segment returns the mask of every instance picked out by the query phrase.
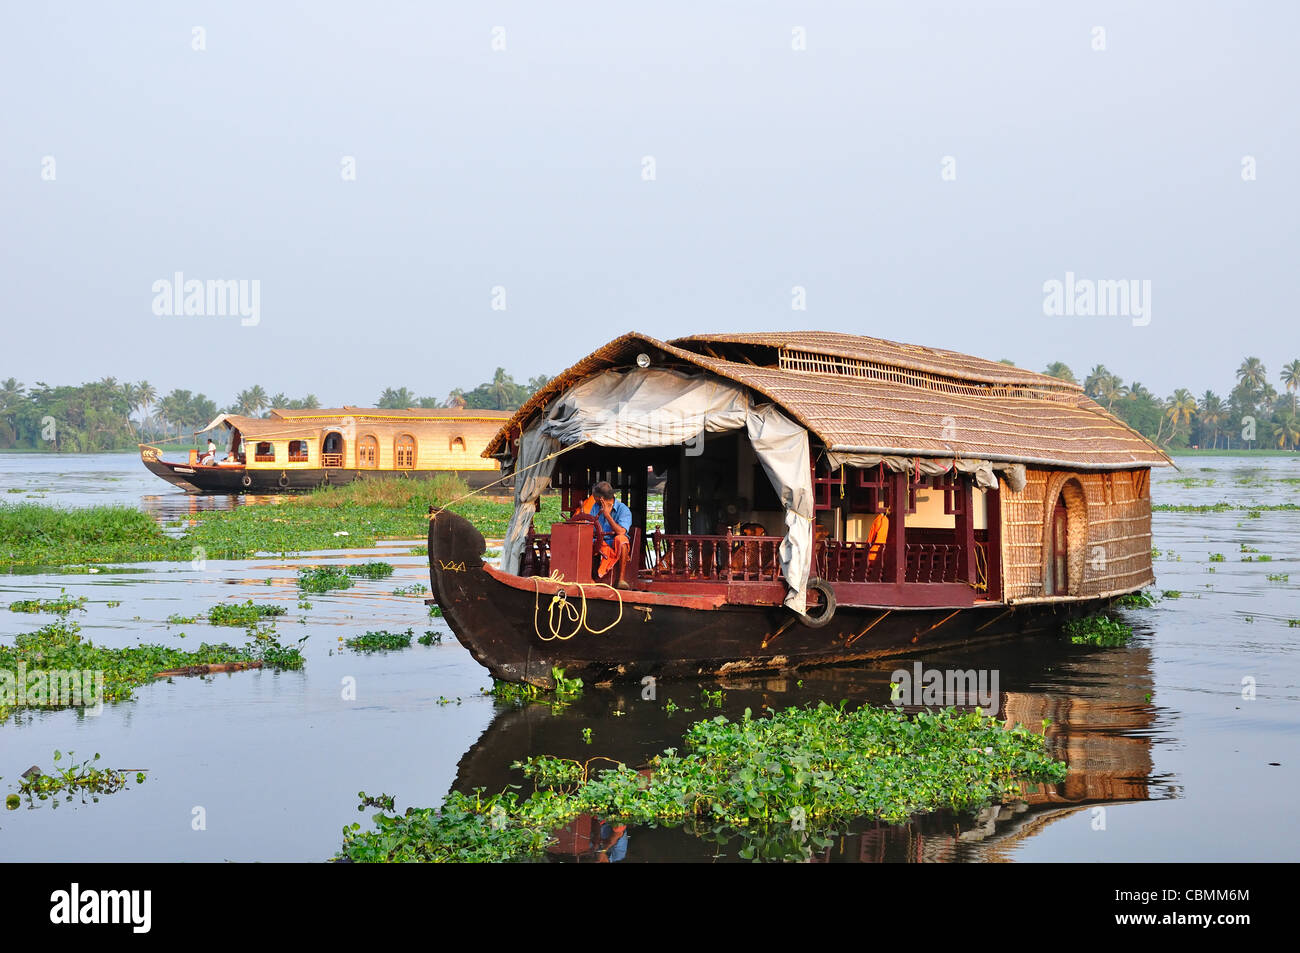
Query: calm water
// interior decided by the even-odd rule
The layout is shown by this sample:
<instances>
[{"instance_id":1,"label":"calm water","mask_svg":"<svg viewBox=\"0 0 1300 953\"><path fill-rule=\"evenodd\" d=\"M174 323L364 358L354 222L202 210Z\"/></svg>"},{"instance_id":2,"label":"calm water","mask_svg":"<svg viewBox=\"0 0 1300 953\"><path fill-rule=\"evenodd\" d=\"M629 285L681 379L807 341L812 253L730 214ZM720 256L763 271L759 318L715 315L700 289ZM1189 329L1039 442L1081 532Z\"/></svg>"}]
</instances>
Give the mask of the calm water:
<instances>
[{"instance_id":1,"label":"calm water","mask_svg":"<svg viewBox=\"0 0 1300 953\"><path fill-rule=\"evenodd\" d=\"M558 713L543 704L517 709L481 694L491 681L439 620L429 620L421 597L394 596L395 587L428 582L426 563L405 540L369 550L191 565L146 563L138 573L0 576L0 602L67 591L92 600L79 619L87 636L104 645L242 640L241 630L165 623L172 613L193 615L225 600L283 603L289 611L277 626L285 643L306 635L307 666L299 673L250 672L146 685L131 703L107 706L98 718L71 711L21 712L0 728L0 787L9 792L28 765L50 766L53 750L100 753L108 766L150 769L147 783L93 802L43 803L0 814L0 858L15 860L322 860L337 850L343 825L369 817L356 811L358 790L396 794L398 807L437 805L450 789L499 788L522 780L508 765L531 753L587 758L600 754L635 763L679 742L687 723L718 711L702 707L701 691L722 687L724 714L821 700L888 702L890 673L915 659L738 682L662 682L654 701L642 701L640 687L588 689L579 701ZM1181 592L1150 609L1128 611L1138 636L1124 649L1092 649L1046 638L961 653L917 653L925 667L997 669L1000 714L1034 726L1050 718L1049 742L1072 769L1066 783L978 817L927 816L901 826L850 824L820 861L1095 860L1296 860L1299 829L1294 810L1300 729L1300 630L1287 624L1300 616L1300 512L1156 513L1157 589ZM199 506L232 506L229 499L194 500L145 473L134 455L64 457L0 454L0 501L38 496L61 505L128 502L168 520ZM1300 501L1300 463L1281 457L1258 462L1205 457L1180 460L1182 472L1155 473L1155 502L1264 504ZM313 607L299 609L295 578L299 565L378 558L397 566L395 577L309 598ZM735 860L738 844L714 846L680 830L632 830L626 860ZM443 644L369 655L340 650L340 639L374 628L442 632ZM51 620L0 611L0 639ZM341 698L346 678L356 679L356 701ZM1258 697L1244 701L1241 686L1249 677ZM196 807L206 816L206 830L193 830Z\"/></svg>"}]
</instances>

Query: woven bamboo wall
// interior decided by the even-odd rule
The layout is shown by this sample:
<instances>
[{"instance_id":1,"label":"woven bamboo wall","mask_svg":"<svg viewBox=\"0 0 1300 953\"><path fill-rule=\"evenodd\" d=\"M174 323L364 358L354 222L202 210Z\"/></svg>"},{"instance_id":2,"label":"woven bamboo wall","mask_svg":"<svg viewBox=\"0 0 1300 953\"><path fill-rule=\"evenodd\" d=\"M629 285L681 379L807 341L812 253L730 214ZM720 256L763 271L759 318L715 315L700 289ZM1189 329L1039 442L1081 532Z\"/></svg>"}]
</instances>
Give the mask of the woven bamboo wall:
<instances>
[{"instance_id":1,"label":"woven bamboo wall","mask_svg":"<svg viewBox=\"0 0 1300 953\"><path fill-rule=\"evenodd\" d=\"M1151 512L1148 469L1105 472L1067 472L1028 468L1026 486L1020 493L1002 491L1002 553L1004 572L1004 598L1011 600L1045 597L1046 563L1044 544L1050 512L1058 496L1065 492L1067 505L1070 593L1062 598L1083 598L1139 588L1154 581L1151 563ZM1081 499L1072 484L1082 489Z\"/></svg>"}]
</instances>

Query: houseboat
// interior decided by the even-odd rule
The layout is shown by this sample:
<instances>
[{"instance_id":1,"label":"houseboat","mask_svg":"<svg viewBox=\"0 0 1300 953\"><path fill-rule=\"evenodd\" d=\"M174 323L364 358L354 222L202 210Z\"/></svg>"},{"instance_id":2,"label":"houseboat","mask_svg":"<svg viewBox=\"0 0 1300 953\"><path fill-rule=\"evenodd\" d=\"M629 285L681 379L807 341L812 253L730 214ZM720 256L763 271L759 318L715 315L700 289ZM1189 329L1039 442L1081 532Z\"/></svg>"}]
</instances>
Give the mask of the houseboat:
<instances>
[{"instance_id":1,"label":"houseboat","mask_svg":"<svg viewBox=\"0 0 1300 953\"><path fill-rule=\"evenodd\" d=\"M158 446L140 444L141 459L146 468L166 481L193 493L269 493L345 484L361 479L419 479L452 473L476 489L501 478L501 464L482 453L499 428L512 417L510 412L450 408L376 409L345 407L336 409L289 410L273 409L266 418L221 414L197 434L215 434L213 442L225 445L210 456L192 449L185 463L165 461Z\"/></svg>"},{"instance_id":2,"label":"houseboat","mask_svg":"<svg viewBox=\"0 0 1300 953\"><path fill-rule=\"evenodd\" d=\"M948 351L838 333L778 332L691 336L667 342L628 333L587 356L542 388L489 440L483 454L501 459L514 476L516 506L498 567L484 563L485 540L468 521L447 511L430 514L429 552L432 593L459 640L496 678L551 687L553 666L588 680L773 671L900 654L930 647L1045 631L1152 583L1150 469L1173 464L1164 452L1067 382L1000 363ZM565 513L576 510L598 480L609 482L633 515L630 563L597 575L600 531L580 515L537 531L533 521L542 492L558 489ZM647 487L650 473L664 475L661 518L653 519Z\"/></svg>"}]
</instances>

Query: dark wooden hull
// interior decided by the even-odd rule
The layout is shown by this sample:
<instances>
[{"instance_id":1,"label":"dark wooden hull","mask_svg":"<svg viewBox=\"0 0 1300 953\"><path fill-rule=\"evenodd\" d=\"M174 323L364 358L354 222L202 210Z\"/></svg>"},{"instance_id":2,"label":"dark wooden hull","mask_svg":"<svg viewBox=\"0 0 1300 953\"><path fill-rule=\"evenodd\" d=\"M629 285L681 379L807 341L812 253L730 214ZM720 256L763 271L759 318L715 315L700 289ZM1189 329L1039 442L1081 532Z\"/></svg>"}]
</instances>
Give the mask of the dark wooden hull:
<instances>
[{"instance_id":1,"label":"dark wooden hull","mask_svg":"<svg viewBox=\"0 0 1300 953\"><path fill-rule=\"evenodd\" d=\"M553 688L552 665L591 683L649 676L729 676L882 658L929 648L1000 639L1056 630L1067 618L1098 610L1108 599L1014 607L993 603L966 608L905 608L840 606L831 622L817 629L804 625L782 606L727 605L722 599L635 591L618 593L606 588L511 576L484 565L485 539L468 521L447 511L432 517L428 537L432 594L462 645L498 679Z\"/></svg>"},{"instance_id":2,"label":"dark wooden hull","mask_svg":"<svg viewBox=\"0 0 1300 953\"><path fill-rule=\"evenodd\" d=\"M150 472L190 493L231 494L247 493L260 494L310 490L323 486L341 486L360 480L427 479L444 475L455 476L465 481L471 489L479 488L500 479L500 471L407 471L361 470L337 468L285 469L246 469L242 467L206 466L167 462L160 459L143 459L143 463Z\"/></svg>"}]
</instances>

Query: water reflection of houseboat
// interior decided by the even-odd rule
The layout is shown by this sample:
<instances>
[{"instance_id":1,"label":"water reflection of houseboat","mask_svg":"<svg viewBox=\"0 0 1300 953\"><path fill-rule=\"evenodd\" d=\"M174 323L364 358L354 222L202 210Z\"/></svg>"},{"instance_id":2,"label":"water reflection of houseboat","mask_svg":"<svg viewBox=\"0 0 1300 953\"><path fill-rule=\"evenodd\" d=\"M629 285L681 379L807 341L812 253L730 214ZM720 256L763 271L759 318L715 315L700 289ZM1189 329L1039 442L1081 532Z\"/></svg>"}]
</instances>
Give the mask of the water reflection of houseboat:
<instances>
[{"instance_id":1,"label":"water reflection of houseboat","mask_svg":"<svg viewBox=\"0 0 1300 953\"><path fill-rule=\"evenodd\" d=\"M1078 385L967 355L842 334L790 332L696 336L665 343L637 333L623 336L588 356L538 391L489 442L487 449L516 473L516 509L498 569L483 565L484 540L466 520L445 511L431 521L429 551L433 590L459 640L497 677L549 686L553 664L588 679L777 670L906 652L915 646L987 640L1044 630L1151 583L1149 468L1171 463L1155 446L1084 395ZM575 508L597 480L608 481L632 515L629 563L598 575L592 522L567 521L535 534L532 521L542 492L558 487L566 512ZM647 471L665 474L662 530L647 524Z\"/></svg>"},{"instance_id":2,"label":"water reflection of houseboat","mask_svg":"<svg viewBox=\"0 0 1300 953\"><path fill-rule=\"evenodd\" d=\"M307 489L368 479L422 479L450 473L476 488L500 478L500 462L482 455L489 441L510 416L509 412L455 409L371 409L346 407L337 409L273 410L264 419L223 413L197 433L221 434L227 446L210 458L200 451L191 451L185 463L164 461L159 447L140 445L142 463L153 473L188 492L259 493Z\"/></svg>"},{"instance_id":3,"label":"water reflection of houseboat","mask_svg":"<svg viewBox=\"0 0 1300 953\"><path fill-rule=\"evenodd\" d=\"M1045 718L1048 751L1069 766L1069 776L1061 784L1032 786L1025 795L968 815L942 811L915 816L900 825L861 819L845 823L825 849L793 847L793 856L816 862L970 862L1011 860L1019 845L1063 819L1100 807L1176 797L1177 787L1155 772L1151 750L1159 712L1148 700L1153 688L1150 651L1138 647L1091 653L1052 642L1031 655L1002 646L980 659L999 668L1004 687L998 702L998 718L1040 730ZM584 761L597 754L643 768L663 748L679 746L684 723L664 715L664 696L649 703L636 687L603 689L590 691L560 711L542 703L501 710L460 762L453 788L469 795L477 788L492 793L524 781L512 764L533 755L548 755ZM754 676L700 686L675 682L671 690L680 701L698 694L701 687L723 687L729 716L745 709L780 708L817 699L845 699L853 703L888 704L892 662L869 666L810 670L799 678ZM629 828L619 836L631 861L709 860L719 848L724 859L735 859L739 842L720 848L681 828ZM556 833L551 859L599 860L619 825L586 815ZM969 664L970 659L928 657L927 666ZM582 741L582 727L594 727L597 745ZM1050 688L1038 687L1049 667L1053 673ZM608 717L611 710L624 713L615 722ZM617 732L600 728L617 723Z\"/></svg>"}]
</instances>

